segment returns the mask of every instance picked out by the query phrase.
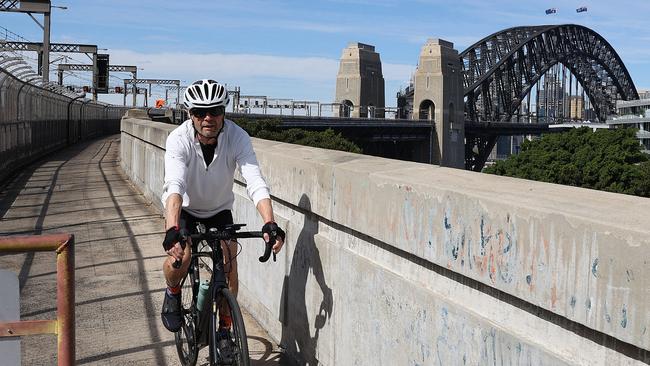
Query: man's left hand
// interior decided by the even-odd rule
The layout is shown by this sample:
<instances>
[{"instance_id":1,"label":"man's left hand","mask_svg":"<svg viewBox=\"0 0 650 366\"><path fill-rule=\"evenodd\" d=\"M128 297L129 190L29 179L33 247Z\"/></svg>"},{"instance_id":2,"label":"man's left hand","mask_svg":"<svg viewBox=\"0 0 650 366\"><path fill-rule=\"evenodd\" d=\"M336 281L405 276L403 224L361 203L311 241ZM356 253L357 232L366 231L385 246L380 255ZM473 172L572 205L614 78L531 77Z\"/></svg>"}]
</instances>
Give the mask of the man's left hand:
<instances>
[{"instance_id":1,"label":"man's left hand","mask_svg":"<svg viewBox=\"0 0 650 366\"><path fill-rule=\"evenodd\" d=\"M285 236L285 232L274 222L267 222L262 228L262 232L264 237L264 241L268 243L271 238L275 237L275 242L272 248L273 249L273 253L277 254L281 249L284 243Z\"/></svg>"}]
</instances>

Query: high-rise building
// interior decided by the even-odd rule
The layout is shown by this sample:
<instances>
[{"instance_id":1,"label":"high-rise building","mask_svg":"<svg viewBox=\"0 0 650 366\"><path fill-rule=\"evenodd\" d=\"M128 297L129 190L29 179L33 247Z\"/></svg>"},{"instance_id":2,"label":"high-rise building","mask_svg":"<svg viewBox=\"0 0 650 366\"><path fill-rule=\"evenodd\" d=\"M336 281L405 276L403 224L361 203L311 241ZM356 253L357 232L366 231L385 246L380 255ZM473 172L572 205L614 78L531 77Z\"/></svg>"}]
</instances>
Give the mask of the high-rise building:
<instances>
[{"instance_id":1,"label":"high-rise building","mask_svg":"<svg viewBox=\"0 0 650 366\"><path fill-rule=\"evenodd\" d=\"M577 96L573 95L569 97L570 120L584 120L584 100L582 96Z\"/></svg>"},{"instance_id":2,"label":"high-rise building","mask_svg":"<svg viewBox=\"0 0 650 366\"><path fill-rule=\"evenodd\" d=\"M549 76L547 80L543 82L543 88L539 89L538 100L538 115L541 123L554 123L565 118L569 112L566 107L567 98L567 94L564 90L561 78Z\"/></svg>"}]
</instances>

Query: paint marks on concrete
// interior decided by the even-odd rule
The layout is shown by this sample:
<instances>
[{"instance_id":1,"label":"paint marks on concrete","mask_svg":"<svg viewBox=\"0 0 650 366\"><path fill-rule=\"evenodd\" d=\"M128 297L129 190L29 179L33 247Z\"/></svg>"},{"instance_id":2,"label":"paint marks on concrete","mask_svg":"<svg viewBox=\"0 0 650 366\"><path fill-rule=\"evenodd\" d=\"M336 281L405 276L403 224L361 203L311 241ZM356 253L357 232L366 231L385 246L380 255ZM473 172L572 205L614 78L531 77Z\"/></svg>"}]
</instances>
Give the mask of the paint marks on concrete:
<instances>
[{"instance_id":1,"label":"paint marks on concrete","mask_svg":"<svg viewBox=\"0 0 650 366\"><path fill-rule=\"evenodd\" d=\"M470 270L475 270L482 276L487 276L493 285L499 281L505 283L512 283L517 269L517 233L510 216L506 217L506 226L495 229L488 223L485 217L481 215L479 232L480 236L476 241L472 242L471 228L464 224L461 217L454 220L449 208L444 213L443 221L445 254L449 261L447 266L452 269L452 262L460 262L461 267L468 265Z\"/></svg>"},{"instance_id":2,"label":"paint marks on concrete","mask_svg":"<svg viewBox=\"0 0 650 366\"><path fill-rule=\"evenodd\" d=\"M526 277L526 281L529 286L532 284L532 275L528 274Z\"/></svg>"},{"instance_id":3,"label":"paint marks on concrete","mask_svg":"<svg viewBox=\"0 0 650 366\"><path fill-rule=\"evenodd\" d=\"M466 230L463 230L461 234L460 242L459 251L460 264L461 268L464 267L465 263L466 251Z\"/></svg>"},{"instance_id":4,"label":"paint marks on concrete","mask_svg":"<svg viewBox=\"0 0 650 366\"><path fill-rule=\"evenodd\" d=\"M506 245L503 249L503 254L507 254L512 248L513 244L513 240L510 234L511 233L505 232L504 234L506 238Z\"/></svg>"},{"instance_id":5,"label":"paint marks on concrete","mask_svg":"<svg viewBox=\"0 0 650 366\"><path fill-rule=\"evenodd\" d=\"M451 230L452 227L449 221L448 213L446 212L445 211L444 220L444 226L445 230Z\"/></svg>"},{"instance_id":6,"label":"paint marks on concrete","mask_svg":"<svg viewBox=\"0 0 650 366\"><path fill-rule=\"evenodd\" d=\"M467 254L468 262L470 270L474 269L473 268L472 252L471 250L472 246L472 242L471 237L469 240L468 238L467 249Z\"/></svg>"},{"instance_id":7,"label":"paint marks on concrete","mask_svg":"<svg viewBox=\"0 0 650 366\"><path fill-rule=\"evenodd\" d=\"M490 236L485 234L485 220L483 216L481 217L480 226L480 255L483 256L485 255L485 250L488 243L490 239Z\"/></svg>"},{"instance_id":8,"label":"paint marks on concrete","mask_svg":"<svg viewBox=\"0 0 650 366\"><path fill-rule=\"evenodd\" d=\"M444 213L443 219L444 235L444 240L445 252L448 258L454 261L458 260L459 254L459 250L462 242L464 242L464 230L457 230L459 235L455 236L454 233L450 218L451 215L448 208ZM458 227L461 228L462 227L459 223Z\"/></svg>"},{"instance_id":9,"label":"paint marks on concrete","mask_svg":"<svg viewBox=\"0 0 650 366\"><path fill-rule=\"evenodd\" d=\"M589 299L588 297L585 301L585 307L587 310L591 310L591 305L592 307L591 301L590 297Z\"/></svg>"},{"instance_id":10,"label":"paint marks on concrete","mask_svg":"<svg viewBox=\"0 0 650 366\"><path fill-rule=\"evenodd\" d=\"M557 306L556 305L558 299L557 290L557 286L555 285L554 284L551 288L551 309L553 309Z\"/></svg>"},{"instance_id":11,"label":"paint marks on concrete","mask_svg":"<svg viewBox=\"0 0 650 366\"><path fill-rule=\"evenodd\" d=\"M451 255L454 260L457 260L458 256L458 250L459 250L458 246L451 245Z\"/></svg>"},{"instance_id":12,"label":"paint marks on concrete","mask_svg":"<svg viewBox=\"0 0 650 366\"><path fill-rule=\"evenodd\" d=\"M626 272L626 276L627 282L631 282L634 281L634 274L632 270L631 269L627 269Z\"/></svg>"},{"instance_id":13,"label":"paint marks on concrete","mask_svg":"<svg viewBox=\"0 0 650 366\"><path fill-rule=\"evenodd\" d=\"M599 259L597 258L593 260L591 271L593 276L596 278L598 278L598 267Z\"/></svg>"},{"instance_id":14,"label":"paint marks on concrete","mask_svg":"<svg viewBox=\"0 0 650 366\"><path fill-rule=\"evenodd\" d=\"M406 199L405 198L403 206L403 217L404 227L403 227L405 239L408 240L412 240L414 235L409 234L415 232L415 210L410 200Z\"/></svg>"},{"instance_id":15,"label":"paint marks on concrete","mask_svg":"<svg viewBox=\"0 0 650 366\"><path fill-rule=\"evenodd\" d=\"M443 305L440 310L437 320L439 332L435 344L435 352L430 352L432 356L424 360L424 364L429 365L437 365L441 366L452 365L477 364L483 357L480 355L478 350L468 347L468 340L475 339L474 333L476 329L465 324L466 319L453 312L453 306L451 314L448 310L447 307ZM477 360L472 362L472 358Z\"/></svg>"},{"instance_id":16,"label":"paint marks on concrete","mask_svg":"<svg viewBox=\"0 0 650 366\"><path fill-rule=\"evenodd\" d=\"M505 230L500 230L498 237L497 256L498 254L497 266L500 279L504 283L508 284L512 283L517 267L516 239L517 235L516 229L510 222L510 226Z\"/></svg>"},{"instance_id":17,"label":"paint marks on concrete","mask_svg":"<svg viewBox=\"0 0 650 366\"><path fill-rule=\"evenodd\" d=\"M570 300L570 304L571 308L575 309L575 307L577 300L575 296L571 296Z\"/></svg>"},{"instance_id":18,"label":"paint marks on concrete","mask_svg":"<svg viewBox=\"0 0 650 366\"><path fill-rule=\"evenodd\" d=\"M627 324L627 312L626 305L624 304L621 311L621 315L622 319L621 320L621 324L622 328L626 328Z\"/></svg>"}]
</instances>

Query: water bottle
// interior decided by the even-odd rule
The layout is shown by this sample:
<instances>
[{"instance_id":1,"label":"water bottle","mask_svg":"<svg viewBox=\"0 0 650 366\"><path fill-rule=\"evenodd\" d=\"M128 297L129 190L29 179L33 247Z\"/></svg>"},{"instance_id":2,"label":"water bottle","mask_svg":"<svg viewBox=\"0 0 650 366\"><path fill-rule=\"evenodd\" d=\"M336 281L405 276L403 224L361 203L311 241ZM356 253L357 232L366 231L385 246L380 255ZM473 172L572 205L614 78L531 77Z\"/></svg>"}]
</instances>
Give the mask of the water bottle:
<instances>
[{"instance_id":1,"label":"water bottle","mask_svg":"<svg viewBox=\"0 0 650 366\"><path fill-rule=\"evenodd\" d=\"M210 295L209 291L210 285L210 281L208 280L204 280L199 286L199 290L197 298L197 309L201 312L205 311L205 306L210 300L209 301Z\"/></svg>"}]
</instances>

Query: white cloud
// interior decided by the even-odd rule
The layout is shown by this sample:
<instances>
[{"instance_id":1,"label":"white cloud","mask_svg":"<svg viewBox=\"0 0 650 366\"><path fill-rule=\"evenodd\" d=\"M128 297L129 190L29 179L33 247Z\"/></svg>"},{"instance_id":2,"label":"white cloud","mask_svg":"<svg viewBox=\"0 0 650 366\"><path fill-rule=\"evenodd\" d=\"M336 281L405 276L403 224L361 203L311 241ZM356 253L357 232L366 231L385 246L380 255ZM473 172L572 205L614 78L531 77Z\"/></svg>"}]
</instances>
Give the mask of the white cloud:
<instances>
[{"instance_id":1,"label":"white cloud","mask_svg":"<svg viewBox=\"0 0 650 366\"><path fill-rule=\"evenodd\" d=\"M126 50L111 50L111 62L123 64L135 64L144 68L143 74L150 75L147 77L161 77L190 80L208 77L223 80L233 80L243 77L266 77L296 79L315 81L325 81L335 78L339 61L325 58L311 57L293 57L247 54L232 54L210 53L206 54L172 53L145 54Z\"/></svg>"},{"instance_id":2,"label":"white cloud","mask_svg":"<svg viewBox=\"0 0 650 366\"><path fill-rule=\"evenodd\" d=\"M211 78L228 84L242 86L242 93L250 95L254 94L299 99L330 101L333 97L339 64L339 59L312 57L292 57L250 54L227 54L219 53L201 54L179 53L139 53L128 50L110 50L111 64L136 65L145 70L139 71L139 78L178 79L185 85L200 78ZM416 66L383 62L382 69L387 85L402 84L407 83ZM387 90L387 95L393 95L397 90Z\"/></svg>"}]
</instances>

